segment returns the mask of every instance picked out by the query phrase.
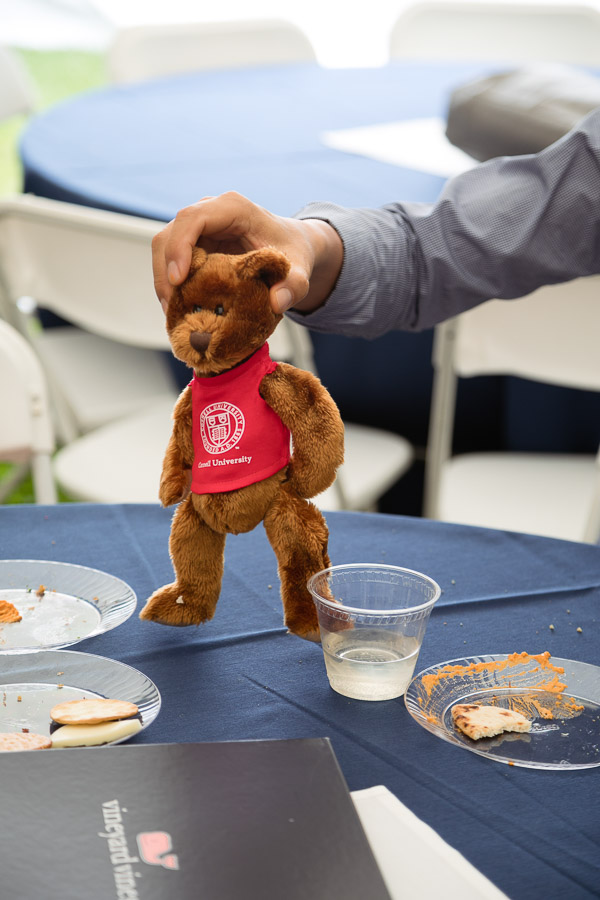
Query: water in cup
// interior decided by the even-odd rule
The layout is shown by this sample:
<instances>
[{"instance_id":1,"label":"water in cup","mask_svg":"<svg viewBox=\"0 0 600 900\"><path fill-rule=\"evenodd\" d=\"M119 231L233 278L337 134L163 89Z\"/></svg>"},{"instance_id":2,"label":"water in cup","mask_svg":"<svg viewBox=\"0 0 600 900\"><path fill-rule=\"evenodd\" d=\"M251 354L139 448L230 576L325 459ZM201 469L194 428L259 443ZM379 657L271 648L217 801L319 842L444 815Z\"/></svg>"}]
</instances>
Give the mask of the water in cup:
<instances>
[{"instance_id":1,"label":"water in cup","mask_svg":"<svg viewBox=\"0 0 600 900\"><path fill-rule=\"evenodd\" d=\"M326 568L313 575L307 583L316 606L326 671L331 688L340 694L360 700L386 700L400 697L406 690L413 674L431 610L441 594L440 586L429 576L403 567L373 563L353 563Z\"/></svg>"},{"instance_id":2,"label":"water in cup","mask_svg":"<svg viewBox=\"0 0 600 900\"><path fill-rule=\"evenodd\" d=\"M415 639L397 635L390 641L390 634L375 628L367 628L322 634L322 645L327 674L331 687L340 694L362 700L387 700L403 695L413 675L421 643Z\"/></svg>"}]
</instances>

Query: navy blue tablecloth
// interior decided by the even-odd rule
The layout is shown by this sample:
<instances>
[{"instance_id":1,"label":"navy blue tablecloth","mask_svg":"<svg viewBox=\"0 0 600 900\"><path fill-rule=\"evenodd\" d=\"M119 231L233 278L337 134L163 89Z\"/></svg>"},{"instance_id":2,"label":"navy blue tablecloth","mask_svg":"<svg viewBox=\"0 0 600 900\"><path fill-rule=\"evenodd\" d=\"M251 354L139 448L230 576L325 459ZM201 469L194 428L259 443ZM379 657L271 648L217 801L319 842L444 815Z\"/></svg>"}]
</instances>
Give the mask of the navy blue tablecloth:
<instances>
[{"instance_id":1,"label":"navy blue tablecloth","mask_svg":"<svg viewBox=\"0 0 600 900\"><path fill-rule=\"evenodd\" d=\"M497 764L440 740L412 721L402 699L371 703L346 699L329 689L320 647L287 634L283 626L275 559L261 527L250 534L228 538L223 589L214 620L200 628L172 629L132 618L113 631L81 642L75 649L124 661L150 676L161 692L163 704L157 720L133 740L137 743L174 742L329 736L351 791L382 783L515 900L540 896L548 900L586 900L600 895L600 821L597 812L600 783L600 767L575 771L540 771ZM439 581L444 592L431 617L417 669L467 655L549 650L553 656L600 664L600 547L395 516L331 512L328 516L332 562L379 561L424 571ZM167 544L172 512L155 506L66 504L53 507L0 507L0 543L3 558L40 558L76 563L105 570L127 581L138 595L138 610L154 588L173 579Z\"/></svg>"}]
</instances>

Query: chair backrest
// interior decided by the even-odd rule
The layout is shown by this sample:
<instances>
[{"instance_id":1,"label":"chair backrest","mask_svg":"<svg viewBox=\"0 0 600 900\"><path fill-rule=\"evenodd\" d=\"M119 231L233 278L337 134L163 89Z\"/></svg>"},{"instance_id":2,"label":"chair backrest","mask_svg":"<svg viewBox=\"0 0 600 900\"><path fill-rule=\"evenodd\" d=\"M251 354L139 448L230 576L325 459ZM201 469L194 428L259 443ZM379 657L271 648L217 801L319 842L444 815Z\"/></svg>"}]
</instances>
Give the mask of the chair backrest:
<instances>
[{"instance_id":1,"label":"chair backrest","mask_svg":"<svg viewBox=\"0 0 600 900\"><path fill-rule=\"evenodd\" d=\"M23 195L0 199L0 314L18 327L22 327L15 305L20 298L28 297L71 322L95 334L130 345L158 349L169 349L163 314L153 289L151 258L151 240L164 223Z\"/></svg>"},{"instance_id":2,"label":"chair backrest","mask_svg":"<svg viewBox=\"0 0 600 900\"><path fill-rule=\"evenodd\" d=\"M0 46L0 122L14 115L33 112L35 103L35 96L33 86L25 68L17 56L8 48Z\"/></svg>"},{"instance_id":3,"label":"chair backrest","mask_svg":"<svg viewBox=\"0 0 600 900\"><path fill-rule=\"evenodd\" d=\"M591 276L566 283L544 287L525 297L514 301L492 300L473 309L455 319L453 366L458 375L464 377L489 374L508 374L556 385L600 391L600 276Z\"/></svg>"},{"instance_id":4,"label":"chair backrest","mask_svg":"<svg viewBox=\"0 0 600 900\"><path fill-rule=\"evenodd\" d=\"M543 287L526 297L510 301L491 300L436 327L433 353L434 377L426 466L424 511L427 516L435 516L442 468L451 455L457 378L481 375L512 375L544 383L578 389L600 391L600 352L597 345L600 332L600 276L591 276L566 283ZM599 453L598 490L596 503L600 505L600 457Z\"/></svg>"},{"instance_id":5,"label":"chair backrest","mask_svg":"<svg viewBox=\"0 0 600 900\"><path fill-rule=\"evenodd\" d=\"M29 463L33 469L33 479L36 501L42 503L56 503L56 493L50 467L50 458L55 446L45 378L41 365L29 344L9 323L0 320L0 415L2 422L0 430L0 459L14 463Z\"/></svg>"},{"instance_id":6,"label":"chair backrest","mask_svg":"<svg viewBox=\"0 0 600 900\"><path fill-rule=\"evenodd\" d=\"M315 52L307 36L292 23L277 19L259 20L245 21L192 23L131 27L118 32L108 53L109 76L117 83L131 82L201 70L253 66L314 60Z\"/></svg>"},{"instance_id":7,"label":"chair backrest","mask_svg":"<svg viewBox=\"0 0 600 900\"><path fill-rule=\"evenodd\" d=\"M429 2L425 0L406 9L397 19L390 34L389 49L391 58L415 58L445 60L480 60L526 62L555 62L596 66L600 61L600 10L589 5L577 3L550 4L473 2Z\"/></svg>"},{"instance_id":8,"label":"chair backrest","mask_svg":"<svg viewBox=\"0 0 600 900\"><path fill-rule=\"evenodd\" d=\"M284 316L284 317L268 340L271 358L281 362L288 362L298 368L306 370L318 376L314 354L314 350L311 338L307 329L301 325Z\"/></svg>"},{"instance_id":9,"label":"chair backrest","mask_svg":"<svg viewBox=\"0 0 600 900\"><path fill-rule=\"evenodd\" d=\"M170 350L163 314L154 292L151 263L151 239L165 223L102 211L27 195L16 196L0 199L0 315L21 330L24 324L16 306L26 297L86 330L110 339L142 347ZM316 372L312 342L305 328L284 317L269 341L272 358L293 363L297 367Z\"/></svg>"}]
</instances>

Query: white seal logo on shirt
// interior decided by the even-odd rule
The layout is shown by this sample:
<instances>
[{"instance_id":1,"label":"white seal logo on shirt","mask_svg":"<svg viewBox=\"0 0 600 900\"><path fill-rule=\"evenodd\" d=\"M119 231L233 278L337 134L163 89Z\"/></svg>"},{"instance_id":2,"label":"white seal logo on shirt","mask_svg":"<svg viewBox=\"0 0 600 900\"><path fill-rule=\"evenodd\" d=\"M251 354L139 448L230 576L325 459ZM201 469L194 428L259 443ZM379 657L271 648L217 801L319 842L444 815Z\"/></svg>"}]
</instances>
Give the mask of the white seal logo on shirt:
<instances>
[{"instance_id":1,"label":"white seal logo on shirt","mask_svg":"<svg viewBox=\"0 0 600 900\"><path fill-rule=\"evenodd\" d=\"M243 434L245 426L244 416L240 409L234 405L227 402L221 402L207 406L200 415L200 433L204 448L209 454L223 454L235 446Z\"/></svg>"}]
</instances>

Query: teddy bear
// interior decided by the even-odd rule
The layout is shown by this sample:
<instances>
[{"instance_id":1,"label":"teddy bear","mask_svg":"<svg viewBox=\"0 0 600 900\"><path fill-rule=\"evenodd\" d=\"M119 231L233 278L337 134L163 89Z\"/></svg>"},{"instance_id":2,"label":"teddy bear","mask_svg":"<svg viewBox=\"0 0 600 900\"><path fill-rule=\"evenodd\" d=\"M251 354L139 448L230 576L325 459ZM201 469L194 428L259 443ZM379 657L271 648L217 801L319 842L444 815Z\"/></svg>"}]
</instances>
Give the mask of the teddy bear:
<instances>
[{"instance_id":1,"label":"teddy bear","mask_svg":"<svg viewBox=\"0 0 600 900\"><path fill-rule=\"evenodd\" d=\"M221 589L226 536L251 531L262 522L277 560L285 625L289 632L311 641L320 641L316 611L306 584L309 577L329 565L327 524L320 510L310 500L332 484L344 455L344 428L337 406L317 376L286 363L271 361L267 340L282 318L270 308L269 287L287 277L290 263L285 255L269 247L240 254L210 253L196 247L188 277L174 292L167 311L166 326L173 353L193 370L193 377L174 407L172 432L165 454L158 496L163 506L178 505L173 517L169 545L176 581L155 590L139 615L142 619L173 626L199 625L213 618Z\"/></svg>"}]
</instances>

